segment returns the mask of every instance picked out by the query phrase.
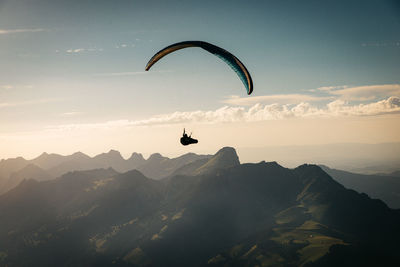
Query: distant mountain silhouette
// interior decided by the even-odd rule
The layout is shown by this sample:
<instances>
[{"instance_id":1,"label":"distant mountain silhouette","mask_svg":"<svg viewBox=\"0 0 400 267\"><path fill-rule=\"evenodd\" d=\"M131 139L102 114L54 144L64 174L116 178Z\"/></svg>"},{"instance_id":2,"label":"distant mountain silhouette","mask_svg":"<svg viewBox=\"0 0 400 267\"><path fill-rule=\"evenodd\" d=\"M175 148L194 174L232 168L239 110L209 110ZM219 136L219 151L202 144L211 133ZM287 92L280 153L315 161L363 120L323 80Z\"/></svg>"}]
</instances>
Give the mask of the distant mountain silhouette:
<instances>
[{"instance_id":1,"label":"distant mountain silhouette","mask_svg":"<svg viewBox=\"0 0 400 267\"><path fill-rule=\"evenodd\" d=\"M135 169L141 165L143 165L146 161L143 156L142 154L134 152L131 156L127 161L128 161L128 166L129 166L134 169Z\"/></svg>"},{"instance_id":2,"label":"distant mountain silhouette","mask_svg":"<svg viewBox=\"0 0 400 267\"><path fill-rule=\"evenodd\" d=\"M63 161L58 163L58 164L48 169L48 172L51 173L54 177L58 177L66 173L71 171L84 170L95 169L96 167L92 162L92 158L91 158L83 153L79 152L77 152L69 156L64 156Z\"/></svg>"},{"instance_id":3,"label":"distant mountain silhouette","mask_svg":"<svg viewBox=\"0 0 400 267\"><path fill-rule=\"evenodd\" d=\"M45 152L39 156L31 161L31 163L36 164L34 165L38 166L43 169L50 169L68 160L73 157L78 153L68 156L64 156L56 154L49 154Z\"/></svg>"},{"instance_id":4,"label":"distant mountain silhouette","mask_svg":"<svg viewBox=\"0 0 400 267\"><path fill-rule=\"evenodd\" d=\"M177 169L187 164L197 160L212 157L208 155L197 155L193 153L189 153L180 157L171 159L164 157L159 154L153 154L146 161L141 154L133 153L129 159L125 160L117 150L110 150L109 152L100 154L92 158L81 152L77 152L71 155L65 156L54 154L43 153L37 158L30 160L26 160L22 158L9 159L0 161L0 194L8 190L17 185L16 181L21 181L24 179L48 180L47 176L58 177L70 171L79 171L110 167L119 172L125 172L134 169L138 169L147 176L154 179L160 179L169 176ZM23 177L26 172L21 172L19 179L11 179L10 175L21 170L31 164L33 164L44 170L46 174L42 178L38 175L30 177Z\"/></svg>"},{"instance_id":5,"label":"distant mountain silhouette","mask_svg":"<svg viewBox=\"0 0 400 267\"><path fill-rule=\"evenodd\" d=\"M188 153L179 157L171 159L161 156L158 152L150 156L146 163L136 168L148 177L155 179L161 179L171 175L178 169L188 164L190 164L199 160L209 159L212 156L208 155L199 155L192 153Z\"/></svg>"},{"instance_id":6,"label":"distant mountain silhouette","mask_svg":"<svg viewBox=\"0 0 400 267\"><path fill-rule=\"evenodd\" d=\"M28 161L21 157L17 157L19 158L6 159L2 159L0 162L0 177L7 177L12 173L17 171L23 168L29 164L29 161Z\"/></svg>"},{"instance_id":7,"label":"distant mountain silhouette","mask_svg":"<svg viewBox=\"0 0 400 267\"><path fill-rule=\"evenodd\" d=\"M397 251L400 217L399 211L390 209L381 201L345 188L334 180L318 166L305 164L293 169L287 169L274 162L261 162L257 164L240 164L234 148L224 148L210 159L195 160L178 169L194 171L189 175L177 174L161 180L149 179L137 169L120 174L112 169L102 169L70 172L57 179L41 182L25 180L15 188L0 196L0 265L13 266L254 266L396 266L400 258ZM170 160L156 154L151 160L161 165ZM199 175L194 174L200 168Z\"/></svg>"},{"instance_id":8,"label":"distant mountain silhouette","mask_svg":"<svg viewBox=\"0 0 400 267\"><path fill-rule=\"evenodd\" d=\"M28 164L23 168L11 174L9 178L5 181L3 186L4 187L0 188L0 193L3 193L16 186L22 181L25 179L33 179L39 181L43 181L53 179L53 177L48 173L39 167L33 164Z\"/></svg>"},{"instance_id":9,"label":"distant mountain silhouette","mask_svg":"<svg viewBox=\"0 0 400 267\"><path fill-rule=\"evenodd\" d=\"M340 170L332 169L326 166L321 165L321 168L334 178L338 182L350 189L353 189L361 193L365 193L374 198L378 198L382 200L392 208L400 208L400 179L399 177L384 175L369 175L353 173Z\"/></svg>"},{"instance_id":10,"label":"distant mountain silhouette","mask_svg":"<svg viewBox=\"0 0 400 267\"><path fill-rule=\"evenodd\" d=\"M126 171L126 167L127 168L125 159L121 156L120 152L119 152L115 150L111 150L107 153L103 153L98 155L93 158L93 160L98 167L108 168L109 167L113 167L115 170L120 171Z\"/></svg>"},{"instance_id":11,"label":"distant mountain silhouette","mask_svg":"<svg viewBox=\"0 0 400 267\"><path fill-rule=\"evenodd\" d=\"M372 174L380 172L391 172L399 170L400 162L400 142L395 143L364 144L360 143L339 143L315 145L301 145L273 146L240 148L239 153L242 157L252 161L260 158L278 161L285 166L297 166L305 162L315 162L339 169L357 173Z\"/></svg>"},{"instance_id":12,"label":"distant mountain silhouette","mask_svg":"<svg viewBox=\"0 0 400 267\"><path fill-rule=\"evenodd\" d=\"M29 162L21 157L17 157L19 158L9 159L2 159L0 162L0 195L3 191L7 184L11 174L18 171L22 169L29 164Z\"/></svg>"}]
</instances>

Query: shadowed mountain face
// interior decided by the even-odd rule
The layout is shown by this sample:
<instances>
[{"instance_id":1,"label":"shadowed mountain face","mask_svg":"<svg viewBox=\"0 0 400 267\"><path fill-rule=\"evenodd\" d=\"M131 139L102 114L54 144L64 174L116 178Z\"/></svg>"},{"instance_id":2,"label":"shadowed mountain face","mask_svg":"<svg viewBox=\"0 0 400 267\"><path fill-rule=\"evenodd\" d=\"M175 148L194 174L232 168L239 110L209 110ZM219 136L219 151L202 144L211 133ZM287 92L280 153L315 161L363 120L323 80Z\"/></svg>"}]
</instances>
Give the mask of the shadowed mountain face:
<instances>
[{"instance_id":1,"label":"shadowed mountain face","mask_svg":"<svg viewBox=\"0 0 400 267\"><path fill-rule=\"evenodd\" d=\"M400 177L396 177L394 176L396 173L389 175L369 175L353 173L340 170L332 169L326 166L321 166L322 169L330 175L338 182L348 188L353 189L361 193L365 193L374 198L378 198L384 201L389 207L394 208L400 208Z\"/></svg>"},{"instance_id":2,"label":"shadowed mountain face","mask_svg":"<svg viewBox=\"0 0 400 267\"><path fill-rule=\"evenodd\" d=\"M29 179L0 197L0 265L17 266L229 266L336 266L340 265L355 266L367 265L380 266L395 266L399 259L396 244L400 234L398 230L400 215L398 211L389 209L383 202L347 189L336 182L317 165L302 165L295 169L286 169L274 162L240 165L234 149L224 148L207 161L201 159L181 168L186 174L173 175L160 181L149 179L136 170L120 174L111 169L102 169L69 173L55 180L40 182ZM162 158L156 155L154 160L162 162Z\"/></svg>"}]
</instances>

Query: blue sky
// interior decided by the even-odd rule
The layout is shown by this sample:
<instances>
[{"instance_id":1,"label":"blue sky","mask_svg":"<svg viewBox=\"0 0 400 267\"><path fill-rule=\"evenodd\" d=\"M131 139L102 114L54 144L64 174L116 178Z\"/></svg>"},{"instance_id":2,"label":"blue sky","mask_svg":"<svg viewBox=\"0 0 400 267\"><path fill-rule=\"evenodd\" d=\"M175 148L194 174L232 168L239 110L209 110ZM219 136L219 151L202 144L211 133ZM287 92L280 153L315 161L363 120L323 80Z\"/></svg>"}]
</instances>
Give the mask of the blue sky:
<instances>
[{"instance_id":1,"label":"blue sky","mask_svg":"<svg viewBox=\"0 0 400 267\"><path fill-rule=\"evenodd\" d=\"M307 106L307 115L324 116L346 113L345 118L370 115L369 122L374 125L384 115L397 120L400 76L400 6L396 1L44 1L10 1L0 0L0 144L12 144L15 137L22 135L32 154L44 149L50 152L72 152L61 147L44 143L34 138L47 135L48 129L96 125L119 121L128 121L130 131L118 129L118 135L105 137L101 149L96 142L86 148L90 152L123 145L112 142L123 132L135 139L136 131L151 136L158 128L133 129L139 122L150 120L158 115L164 116L161 124L167 125L172 137L184 125L191 125L203 134L202 129L211 135L215 128L201 124L209 122L222 129L221 120L199 118L190 113L196 111L220 113L216 111L227 105L228 108L243 108L247 112L252 105L287 105L310 104L316 111ZM172 43L185 40L204 40L222 47L233 53L245 64L252 75L255 87L252 99L248 98L240 81L229 67L219 59L199 49L182 50L161 60L147 73L143 73L146 63L155 52ZM385 136L382 128L382 138L362 136L361 142L400 141L394 138ZM287 115L283 107L279 106L276 120L296 113L299 108ZM17 151L10 145L4 156L23 153L22 148ZM248 120L234 118L233 122L242 124L236 127L249 127ZM79 149L79 144L91 141L83 135L71 149ZM258 122L263 123L272 111L269 106ZM235 146L248 146L239 139L228 144ZM343 141L358 141L343 139L326 139L327 143ZM368 109L358 106L379 103L379 110L373 105ZM125 138L133 151L138 144ZM200 148L204 151L215 148L217 143ZM328 106L333 101L344 101L338 113L337 102ZM184 113L172 119L170 115L178 111ZM72 145L76 139L63 136ZM172 146L163 150L181 152Z\"/></svg>"}]
</instances>

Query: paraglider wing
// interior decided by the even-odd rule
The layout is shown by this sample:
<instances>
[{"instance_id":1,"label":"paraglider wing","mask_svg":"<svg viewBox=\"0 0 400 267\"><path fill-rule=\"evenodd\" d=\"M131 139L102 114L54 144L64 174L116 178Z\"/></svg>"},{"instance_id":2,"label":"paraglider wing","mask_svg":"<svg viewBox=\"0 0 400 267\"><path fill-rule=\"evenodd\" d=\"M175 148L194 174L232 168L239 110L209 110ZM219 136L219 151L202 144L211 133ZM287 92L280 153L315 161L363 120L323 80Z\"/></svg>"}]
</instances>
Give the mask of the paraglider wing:
<instances>
[{"instance_id":1,"label":"paraglider wing","mask_svg":"<svg viewBox=\"0 0 400 267\"><path fill-rule=\"evenodd\" d=\"M206 42L202 41L186 41L173 44L163 49L155 54L150 60L146 66L146 72L159 60L163 57L175 51L186 48L191 47L199 47L219 57L231 67L237 74L243 83L246 88L248 95L252 94L253 88L253 83L250 74L244 65L239 59L229 52L221 48Z\"/></svg>"}]
</instances>

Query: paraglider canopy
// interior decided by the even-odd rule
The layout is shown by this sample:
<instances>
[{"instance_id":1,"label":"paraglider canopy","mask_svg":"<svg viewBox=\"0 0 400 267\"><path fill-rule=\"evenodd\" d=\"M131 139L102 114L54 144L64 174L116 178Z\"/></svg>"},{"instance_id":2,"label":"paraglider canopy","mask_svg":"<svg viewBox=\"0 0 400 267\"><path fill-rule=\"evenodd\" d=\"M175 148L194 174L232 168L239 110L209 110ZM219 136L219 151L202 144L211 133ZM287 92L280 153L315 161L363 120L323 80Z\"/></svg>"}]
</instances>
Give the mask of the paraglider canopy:
<instances>
[{"instance_id":1,"label":"paraglider canopy","mask_svg":"<svg viewBox=\"0 0 400 267\"><path fill-rule=\"evenodd\" d=\"M183 135L180 139L181 144L185 146L192 144L194 144L198 143L198 140L195 139L191 137L191 134L188 136L185 131L185 129L184 127Z\"/></svg>"},{"instance_id":2,"label":"paraglider canopy","mask_svg":"<svg viewBox=\"0 0 400 267\"><path fill-rule=\"evenodd\" d=\"M239 77L246 88L248 96L252 93L253 89L253 83L250 74L244 65L239 59L229 52L219 47L209 43L202 41L186 41L182 42L176 43L166 47L155 54L149 61L146 66L146 72L159 60L165 56L175 51L186 48L191 47L198 47L203 49L215 55L220 58L230 66L236 73Z\"/></svg>"}]
</instances>

